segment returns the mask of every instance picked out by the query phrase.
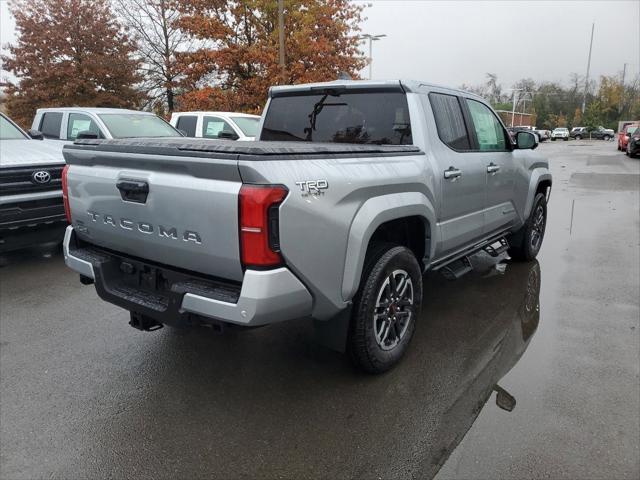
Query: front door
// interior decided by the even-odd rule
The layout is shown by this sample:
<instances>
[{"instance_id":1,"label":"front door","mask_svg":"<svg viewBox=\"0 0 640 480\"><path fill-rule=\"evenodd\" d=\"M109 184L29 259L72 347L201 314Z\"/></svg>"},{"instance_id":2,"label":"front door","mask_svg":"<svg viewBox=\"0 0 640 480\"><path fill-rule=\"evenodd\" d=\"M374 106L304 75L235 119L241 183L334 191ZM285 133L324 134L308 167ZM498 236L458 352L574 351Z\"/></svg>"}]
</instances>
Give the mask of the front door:
<instances>
[{"instance_id":1,"label":"front door","mask_svg":"<svg viewBox=\"0 0 640 480\"><path fill-rule=\"evenodd\" d=\"M485 236L505 229L512 225L518 217L513 201L515 189L515 171L514 154L510 146L510 137L492 110L480 101L467 98L465 99L472 125L472 134L475 135L476 151L473 155L486 176L486 195L484 201L484 230Z\"/></svg>"}]
</instances>

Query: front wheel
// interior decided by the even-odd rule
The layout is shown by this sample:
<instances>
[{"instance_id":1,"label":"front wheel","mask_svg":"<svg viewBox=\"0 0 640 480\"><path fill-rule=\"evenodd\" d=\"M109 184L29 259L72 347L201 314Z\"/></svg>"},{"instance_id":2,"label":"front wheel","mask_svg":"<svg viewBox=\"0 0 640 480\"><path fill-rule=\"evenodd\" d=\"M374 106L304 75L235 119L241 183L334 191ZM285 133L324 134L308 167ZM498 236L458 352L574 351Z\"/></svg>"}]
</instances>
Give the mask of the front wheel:
<instances>
[{"instance_id":1,"label":"front wheel","mask_svg":"<svg viewBox=\"0 0 640 480\"><path fill-rule=\"evenodd\" d=\"M546 228L547 207L545 194L539 192L535 197L530 216L520 230L513 234L510 240L511 246L509 250L509 255L516 260L523 261L530 261L536 258L540 250Z\"/></svg>"},{"instance_id":2,"label":"front wheel","mask_svg":"<svg viewBox=\"0 0 640 480\"><path fill-rule=\"evenodd\" d=\"M581 140L582 138L580 135L576 135L575 138L575 140Z\"/></svg>"},{"instance_id":3,"label":"front wheel","mask_svg":"<svg viewBox=\"0 0 640 480\"><path fill-rule=\"evenodd\" d=\"M609 141L610 139L611 138L607 135L606 134L603 138L604 141Z\"/></svg>"},{"instance_id":4,"label":"front wheel","mask_svg":"<svg viewBox=\"0 0 640 480\"><path fill-rule=\"evenodd\" d=\"M566 137L562 140L567 141L570 139L567 137Z\"/></svg>"},{"instance_id":5,"label":"front wheel","mask_svg":"<svg viewBox=\"0 0 640 480\"><path fill-rule=\"evenodd\" d=\"M414 254L408 248L391 244L380 244L371 246L367 256L359 290L354 300L353 312L349 333L348 348L350 355L356 366L369 373L380 373L390 369L400 360L407 348L414 333L422 299L422 272Z\"/></svg>"}]
</instances>

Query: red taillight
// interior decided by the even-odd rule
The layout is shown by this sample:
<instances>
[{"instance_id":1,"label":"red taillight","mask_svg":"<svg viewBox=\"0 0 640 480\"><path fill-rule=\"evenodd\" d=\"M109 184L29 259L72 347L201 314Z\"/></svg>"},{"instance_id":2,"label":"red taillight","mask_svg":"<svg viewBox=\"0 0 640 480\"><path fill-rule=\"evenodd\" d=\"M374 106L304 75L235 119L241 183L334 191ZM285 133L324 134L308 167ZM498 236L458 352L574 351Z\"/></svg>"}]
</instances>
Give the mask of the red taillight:
<instances>
[{"instance_id":1,"label":"red taillight","mask_svg":"<svg viewBox=\"0 0 640 480\"><path fill-rule=\"evenodd\" d=\"M71 224L71 215L68 196L68 186L67 177L69 165L65 165L63 169L61 178L62 184L63 200L65 213L68 223Z\"/></svg>"},{"instance_id":2,"label":"red taillight","mask_svg":"<svg viewBox=\"0 0 640 480\"><path fill-rule=\"evenodd\" d=\"M288 192L285 186L257 185L243 185L240 190L239 197L239 211L241 258L244 267L273 267L282 264L282 259L279 252L278 211L278 206L285 198Z\"/></svg>"}]
</instances>

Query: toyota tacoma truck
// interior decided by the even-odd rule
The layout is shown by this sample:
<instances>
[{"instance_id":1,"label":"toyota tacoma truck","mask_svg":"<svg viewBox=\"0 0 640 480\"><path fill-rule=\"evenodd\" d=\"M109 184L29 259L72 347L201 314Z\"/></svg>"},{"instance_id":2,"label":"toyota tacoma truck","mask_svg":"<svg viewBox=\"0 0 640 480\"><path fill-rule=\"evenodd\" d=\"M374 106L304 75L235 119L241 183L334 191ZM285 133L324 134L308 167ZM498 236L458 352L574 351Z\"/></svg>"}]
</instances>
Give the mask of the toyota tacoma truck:
<instances>
[{"instance_id":1,"label":"toyota tacoma truck","mask_svg":"<svg viewBox=\"0 0 640 480\"><path fill-rule=\"evenodd\" d=\"M243 143L191 138L117 140L81 139L65 147L64 196L70 224L64 239L64 259L86 285L94 283L100 297L130 311L130 325L142 330L193 325L256 327L293 319L312 318L322 344L348 351L357 365L369 372L384 372L399 361L413 337L422 302L422 273L435 269L454 280L472 269L468 256L483 249L495 257L507 250L513 259L534 260L543 242L552 179L547 161L534 151L538 142L531 132L518 132L512 142L506 128L487 102L473 94L416 81L339 81L327 83L271 87L257 141Z\"/></svg>"},{"instance_id":2,"label":"toyota tacoma truck","mask_svg":"<svg viewBox=\"0 0 640 480\"><path fill-rule=\"evenodd\" d=\"M6 116L0 113L0 254L27 247L50 243L61 244L67 224L62 199L61 179L64 162L61 143L57 145L42 141L40 133L32 129L28 134Z\"/></svg>"}]
</instances>

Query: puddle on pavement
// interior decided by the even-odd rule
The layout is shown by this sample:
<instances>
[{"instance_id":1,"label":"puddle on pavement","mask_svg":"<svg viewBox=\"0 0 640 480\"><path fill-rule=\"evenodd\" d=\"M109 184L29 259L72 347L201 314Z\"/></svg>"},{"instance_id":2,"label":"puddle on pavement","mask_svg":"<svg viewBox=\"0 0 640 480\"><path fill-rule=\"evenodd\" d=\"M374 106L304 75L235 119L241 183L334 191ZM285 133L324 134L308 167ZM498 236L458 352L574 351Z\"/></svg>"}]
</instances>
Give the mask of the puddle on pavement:
<instances>
[{"instance_id":1,"label":"puddle on pavement","mask_svg":"<svg viewBox=\"0 0 640 480\"><path fill-rule=\"evenodd\" d=\"M104 426L103 422L87 428L98 431L85 448L102 457L93 466L117 464L123 474L133 468L137 457L131 455L142 429L146 438L153 438L153 451L174 451L175 466L186 478L202 471L216 472L218 477L337 477L433 477L464 436L484 407L495 392L500 409L518 411L516 395L500 388L500 380L521 358L539 324L540 264L505 263L483 254L472 257L475 271L456 281L445 281L439 273L429 273L424 279L424 306L413 342L401 365L384 375L370 376L354 371L346 357L314 344L311 323L287 322L267 328L216 337L194 333L183 334L161 331L155 341L125 358L128 366L144 363L140 356L153 359L153 371L148 375L135 374L132 385L117 383L118 390L129 394L120 400L128 406ZM193 445L216 445L205 457ZM177 437L184 448L174 445Z\"/></svg>"},{"instance_id":2,"label":"puddle on pavement","mask_svg":"<svg viewBox=\"0 0 640 480\"><path fill-rule=\"evenodd\" d=\"M640 174L624 173L572 173L570 180L570 185L577 187L595 190L610 190L615 191L636 190L640 189Z\"/></svg>"}]
</instances>

